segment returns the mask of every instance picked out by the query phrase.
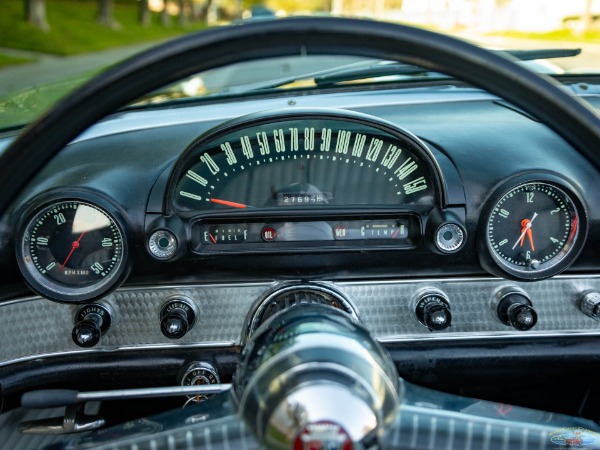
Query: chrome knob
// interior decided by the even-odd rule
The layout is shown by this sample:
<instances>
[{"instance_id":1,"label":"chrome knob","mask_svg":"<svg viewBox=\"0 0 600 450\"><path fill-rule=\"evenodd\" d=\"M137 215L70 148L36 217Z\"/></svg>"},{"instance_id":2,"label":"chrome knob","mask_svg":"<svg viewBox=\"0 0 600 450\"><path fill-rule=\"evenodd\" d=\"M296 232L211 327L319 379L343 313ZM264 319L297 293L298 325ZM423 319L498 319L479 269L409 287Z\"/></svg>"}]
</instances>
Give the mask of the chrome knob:
<instances>
[{"instance_id":1,"label":"chrome knob","mask_svg":"<svg viewBox=\"0 0 600 450\"><path fill-rule=\"evenodd\" d=\"M597 321L600 321L600 292L594 291L588 291L583 293L580 299L579 303L581 310L583 313Z\"/></svg>"}]
</instances>

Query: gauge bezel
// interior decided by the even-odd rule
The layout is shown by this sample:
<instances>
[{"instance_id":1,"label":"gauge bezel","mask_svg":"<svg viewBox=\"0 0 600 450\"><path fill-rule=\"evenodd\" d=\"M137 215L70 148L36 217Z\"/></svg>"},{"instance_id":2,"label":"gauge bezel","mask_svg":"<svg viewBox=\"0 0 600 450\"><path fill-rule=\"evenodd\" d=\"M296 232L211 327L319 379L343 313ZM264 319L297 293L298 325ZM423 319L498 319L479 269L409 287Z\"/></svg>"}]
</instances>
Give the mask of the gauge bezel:
<instances>
[{"instance_id":1,"label":"gauge bezel","mask_svg":"<svg viewBox=\"0 0 600 450\"><path fill-rule=\"evenodd\" d=\"M361 124L389 134L404 143L408 144L410 151L422 158L426 165L433 183L433 197L432 207L444 208L447 202L447 195L444 179L439 165L431 150L422 140L410 132L388 121L369 115L352 111L339 112L339 110L324 108L293 108L255 113L240 117L219 125L204 133L191 142L175 163L167 182L163 210L167 214L177 214L186 218L197 216L210 215L216 212L209 210L202 210L189 213L177 210L175 206L175 197L176 187L192 155L204 146L228 134L259 125L295 120L315 119L320 120L337 120ZM308 215L314 215L316 208L307 208L304 212ZM396 206L407 206L400 204ZM261 213L266 211L261 209Z\"/></svg>"},{"instance_id":2,"label":"gauge bezel","mask_svg":"<svg viewBox=\"0 0 600 450\"><path fill-rule=\"evenodd\" d=\"M75 189L63 190L57 189L38 196L27 202L17 217L22 217L17 226L15 250L18 265L26 283L33 291L42 296L51 300L64 303L81 303L96 300L108 294L121 285L128 275L131 268L129 254L129 228L126 224L124 212L102 193L85 189ZM122 238L122 249L120 259L107 277L94 284L80 287L71 287L44 277L31 262L26 261L28 238L33 224L43 213L57 205L70 202L79 202L88 204L106 214L115 225Z\"/></svg>"},{"instance_id":3,"label":"gauge bezel","mask_svg":"<svg viewBox=\"0 0 600 450\"><path fill-rule=\"evenodd\" d=\"M535 281L545 279L557 275L571 266L583 248L588 230L588 215L586 206L577 190L566 180L556 174L547 174L534 173L520 175L504 183L494 190L492 195L485 202L483 212L479 226L478 249L480 263L484 269L496 276L522 281ZM512 264L497 254L492 246L489 231L489 224L494 210L500 201L516 189L529 184L547 185L560 192L564 197L570 210L571 216L576 218L578 226L570 247L566 251L562 251L543 264L537 269Z\"/></svg>"}]
</instances>

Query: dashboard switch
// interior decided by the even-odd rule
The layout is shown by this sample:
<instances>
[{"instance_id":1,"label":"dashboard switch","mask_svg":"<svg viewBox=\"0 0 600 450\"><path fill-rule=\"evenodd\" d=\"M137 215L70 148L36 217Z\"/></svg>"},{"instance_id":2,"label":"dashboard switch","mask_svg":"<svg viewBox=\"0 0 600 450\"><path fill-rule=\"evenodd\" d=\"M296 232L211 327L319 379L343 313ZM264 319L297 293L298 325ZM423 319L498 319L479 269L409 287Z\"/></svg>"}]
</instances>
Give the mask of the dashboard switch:
<instances>
[{"instance_id":1,"label":"dashboard switch","mask_svg":"<svg viewBox=\"0 0 600 450\"><path fill-rule=\"evenodd\" d=\"M193 307L193 303L189 300L183 297L174 297L167 301L160 311L160 321L161 331L164 336L170 339L179 339L185 336L188 331L192 329L195 323L196 314Z\"/></svg>"},{"instance_id":2,"label":"dashboard switch","mask_svg":"<svg viewBox=\"0 0 600 450\"><path fill-rule=\"evenodd\" d=\"M80 347L88 348L97 345L102 335L106 333L110 327L111 323L111 314L107 307L99 304L91 304L83 307L78 310L75 316L75 324L72 333L72 340Z\"/></svg>"},{"instance_id":3,"label":"dashboard switch","mask_svg":"<svg viewBox=\"0 0 600 450\"><path fill-rule=\"evenodd\" d=\"M500 321L506 325L510 326L519 331L526 331L531 329L537 324L537 314L532 305L531 301L524 293L512 291L507 291L501 298L497 306L497 314Z\"/></svg>"},{"instance_id":4,"label":"dashboard switch","mask_svg":"<svg viewBox=\"0 0 600 450\"><path fill-rule=\"evenodd\" d=\"M213 384L220 384L220 379L217 371L211 364L204 362L195 362L186 368L182 377L181 382L182 386L206 385ZM188 397L191 401L200 402L207 399L212 395L197 395Z\"/></svg>"},{"instance_id":5,"label":"dashboard switch","mask_svg":"<svg viewBox=\"0 0 600 450\"><path fill-rule=\"evenodd\" d=\"M177 240L174 234L167 230L158 230L151 235L148 241L148 247L151 253L155 258L163 260L171 258L176 252L178 247Z\"/></svg>"},{"instance_id":6,"label":"dashboard switch","mask_svg":"<svg viewBox=\"0 0 600 450\"><path fill-rule=\"evenodd\" d=\"M441 331L451 326L452 317L450 307L450 303L444 294L436 290L437 291L428 291L421 294L418 298L415 311L417 318L421 324L425 325L430 331Z\"/></svg>"},{"instance_id":7,"label":"dashboard switch","mask_svg":"<svg viewBox=\"0 0 600 450\"><path fill-rule=\"evenodd\" d=\"M594 291L587 291L582 294L580 301L580 308L583 313L597 321L600 321L600 292Z\"/></svg>"},{"instance_id":8,"label":"dashboard switch","mask_svg":"<svg viewBox=\"0 0 600 450\"><path fill-rule=\"evenodd\" d=\"M465 233L462 227L454 223L445 223L438 228L435 234L435 243L438 250L444 253L452 253L458 251L463 245L465 241Z\"/></svg>"}]
</instances>

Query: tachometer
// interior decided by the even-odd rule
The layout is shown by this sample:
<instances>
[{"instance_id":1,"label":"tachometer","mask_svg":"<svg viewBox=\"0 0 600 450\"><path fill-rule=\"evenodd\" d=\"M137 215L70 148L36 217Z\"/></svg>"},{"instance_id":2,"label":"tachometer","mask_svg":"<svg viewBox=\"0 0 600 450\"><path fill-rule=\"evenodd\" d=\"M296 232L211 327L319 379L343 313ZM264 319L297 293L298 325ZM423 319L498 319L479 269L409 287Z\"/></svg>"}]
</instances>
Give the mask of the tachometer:
<instances>
[{"instance_id":1,"label":"tachometer","mask_svg":"<svg viewBox=\"0 0 600 450\"><path fill-rule=\"evenodd\" d=\"M563 186L553 182L542 180L519 183L501 191L487 215L485 223L485 241L488 253L495 265L502 273L518 279L531 280L545 278L559 273L571 264L577 255L585 237L586 223L585 210L576 195Z\"/></svg>"},{"instance_id":2,"label":"tachometer","mask_svg":"<svg viewBox=\"0 0 600 450\"><path fill-rule=\"evenodd\" d=\"M20 267L29 285L38 293L54 300L78 302L95 298L113 288L124 271L126 264L126 249L123 229L115 217L99 206L91 202L77 199L53 201L38 208L30 215L20 233L20 244L17 249L17 256Z\"/></svg>"},{"instance_id":3,"label":"tachometer","mask_svg":"<svg viewBox=\"0 0 600 450\"><path fill-rule=\"evenodd\" d=\"M180 213L200 213L209 211L257 208L264 209L304 209L396 207L400 205L419 205L432 207L440 190L439 170L427 147L416 137L392 125L361 114L323 111L303 111L288 111L247 118L223 125L192 143L175 167L169 185L168 209Z\"/></svg>"}]
</instances>

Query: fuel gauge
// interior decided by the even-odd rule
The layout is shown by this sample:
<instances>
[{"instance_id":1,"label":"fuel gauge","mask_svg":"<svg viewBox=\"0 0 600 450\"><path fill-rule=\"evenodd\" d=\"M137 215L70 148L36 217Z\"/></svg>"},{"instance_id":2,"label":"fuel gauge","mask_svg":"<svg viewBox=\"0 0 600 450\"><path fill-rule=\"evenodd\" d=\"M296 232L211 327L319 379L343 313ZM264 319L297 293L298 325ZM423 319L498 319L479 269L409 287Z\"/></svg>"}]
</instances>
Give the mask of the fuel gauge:
<instances>
[{"instance_id":1,"label":"fuel gauge","mask_svg":"<svg viewBox=\"0 0 600 450\"><path fill-rule=\"evenodd\" d=\"M201 234L202 243L206 245L231 244L239 244L245 242L248 237L248 228L247 224L221 224L217 225L204 225Z\"/></svg>"}]
</instances>

